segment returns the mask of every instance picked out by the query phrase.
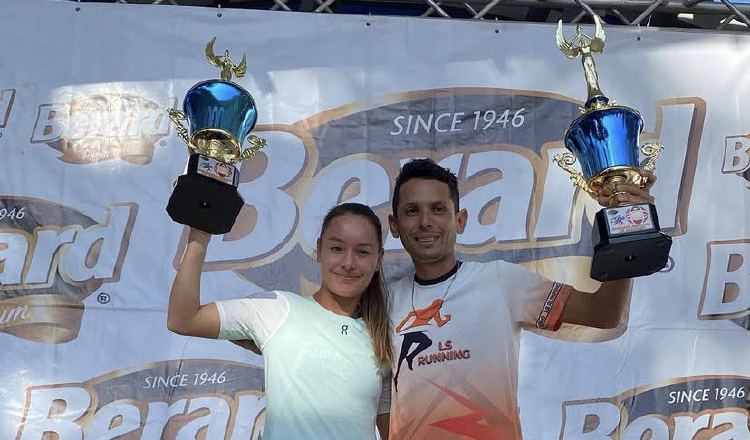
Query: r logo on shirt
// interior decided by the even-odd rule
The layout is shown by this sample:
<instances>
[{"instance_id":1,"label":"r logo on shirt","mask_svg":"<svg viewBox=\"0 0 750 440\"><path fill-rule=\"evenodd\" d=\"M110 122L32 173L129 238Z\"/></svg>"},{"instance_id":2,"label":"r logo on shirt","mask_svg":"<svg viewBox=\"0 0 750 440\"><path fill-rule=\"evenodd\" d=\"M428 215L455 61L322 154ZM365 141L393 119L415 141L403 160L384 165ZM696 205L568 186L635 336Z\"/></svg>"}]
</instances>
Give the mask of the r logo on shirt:
<instances>
[{"instance_id":1,"label":"r logo on shirt","mask_svg":"<svg viewBox=\"0 0 750 440\"><path fill-rule=\"evenodd\" d=\"M433 345L433 341L426 333L427 329L407 331L417 327L431 327L433 322L438 328L446 325L452 318L451 314L442 314L441 310L445 300L436 297L427 307L411 310L395 329L395 332L400 333L403 338L396 371L394 378L394 389L398 393L398 381L403 361L406 360L409 370L413 371L414 367L413 362L417 357L418 365L431 364L433 358L428 356L419 356ZM450 347L445 349L441 346L439 352L431 354L434 357L440 354L440 362L446 359L446 353L451 352ZM468 358L469 351L465 349L466 357L464 351L460 351L460 358ZM452 354L450 360L459 358Z\"/></svg>"},{"instance_id":2,"label":"r logo on shirt","mask_svg":"<svg viewBox=\"0 0 750 440\"><path fill-rule=\"evenodd\" d=\"M347 335L348 327L349 326L345 324L341 326L341 334L346 335Z\"/></svg>"}]
</instances>

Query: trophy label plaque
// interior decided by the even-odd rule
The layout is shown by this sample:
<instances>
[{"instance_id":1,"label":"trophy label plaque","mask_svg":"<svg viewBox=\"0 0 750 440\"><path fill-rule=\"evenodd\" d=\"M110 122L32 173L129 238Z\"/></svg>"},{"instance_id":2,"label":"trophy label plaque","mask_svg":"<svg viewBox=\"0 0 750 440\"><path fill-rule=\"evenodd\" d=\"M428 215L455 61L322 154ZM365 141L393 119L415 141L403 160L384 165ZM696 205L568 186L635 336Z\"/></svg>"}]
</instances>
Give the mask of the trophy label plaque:
<instances>
[{"instance_id":1,"label":"trophy label plaque","mask_svg":"<svg viewBox=\"0 0 750 440\"><path fill-rule=\"evenodd\" d=\"M197 157L197 173L204 176L223 182L230 185L237 186L235 182L237 178L237 169L233 166L212 158L198 154Z\"/></svg>"},{"instance_id":2,"label":"trophy label plaque","mask_svg":"<svg viewBox=\"0 0 750 440\"><path fill-rule=\"evenodd\" d=\"M640 205L634 205L609 208L606 210L607 216L607 223L610 235L614 236L618 235L650 231L655 229L653 217L650 213L649 204L642 204Z\"/></svg>"}]
</instances>

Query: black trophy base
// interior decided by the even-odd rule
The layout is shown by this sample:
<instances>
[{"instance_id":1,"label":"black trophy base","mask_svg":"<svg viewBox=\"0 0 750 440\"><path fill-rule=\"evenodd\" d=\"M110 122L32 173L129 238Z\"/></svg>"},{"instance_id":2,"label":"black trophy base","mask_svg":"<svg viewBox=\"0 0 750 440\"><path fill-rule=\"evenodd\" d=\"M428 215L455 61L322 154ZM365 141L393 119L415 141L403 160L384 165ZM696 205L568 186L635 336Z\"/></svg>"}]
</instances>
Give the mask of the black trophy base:
<instances>
[{"instance_id":1,"label":"black trophy base","mask_svg":"<svg viewBox=\"0 0 750 440\"><path fill-rule=\"evenodd\" d=\"M244 203L235 186L197 173L192 173L189 165L187 174L179 176L175 187L170 198L166 209L168 214L175 222L196 228L214 235L224 234L230 231Z\"/></svg>"},{"instance_id":2,"label":"black trophy base","mask_svg":"<svg viewBox=\"0 0 750 440\"><path fill-rule=\"evenodd\" d=\"M596 214L593 232L594 253L590 273L591 278L600 281L608 281L650 275L664 268L667 264L672 241L671 237L660 230L656 210L653 204L644 204L622 207L602 209ZM622 219L615 218L620 213L626 212L631 208L636 214L636 224L629 223L625 214ZM616 220L622 220L618 225Z\"/></svg>"}]
</instances>

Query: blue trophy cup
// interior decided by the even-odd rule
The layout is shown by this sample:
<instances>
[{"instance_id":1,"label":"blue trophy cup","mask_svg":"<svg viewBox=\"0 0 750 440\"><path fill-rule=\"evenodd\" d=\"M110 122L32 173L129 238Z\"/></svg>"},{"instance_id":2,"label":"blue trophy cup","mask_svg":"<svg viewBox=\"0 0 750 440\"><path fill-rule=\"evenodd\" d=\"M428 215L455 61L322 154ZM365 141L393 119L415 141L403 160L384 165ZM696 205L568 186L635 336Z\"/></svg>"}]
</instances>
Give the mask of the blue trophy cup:
<instances>
[{"instance_id":1,"label":"blue trophy cup","mask_svg":"<svg viewBox=\"0 0 750 440\"><path fill-rule=\"evenodd\" d=\"M648 178L641 170L652 170L662 148L659 144L647 144L639 147L639 136L643 128L643 120L637 111L609 100L599 88L597 74L592 53L602 53L604 46L604 32L599 18L595 15L596 35L592 38L582 33L579 26L574 40L567 43L562 34L562 22L557 23L557 45L568 58L581 56L588 88L588 97L581 115L571 123L564 136L564 144L569 151L553 158L557 164L570 173L574 184L594 197L604 190L613 195L617 193L617 185L624 184L645 187ZM661 232L655 207L652 203L640 204L619 203L612 197L608 207L597 212L594 222L592 240L594 247L590 277L600 281L605 281L649 275L662 269L667 264L672 241L671 237ZM647 159L642 166L639 162L639 150ZM581 172L576 171L572 166L576 161L580 164Z\"/></svg>"},{"instance_id":2,"label":"blue trophy cup","mask_svg":"<svg viewBox=\"0 0 750 440\"><path fill-rule=\"evenodd\" d=\"M264 140L249 134L258 119L254 98L248 92L231 80L232 76L241 77L246 73L246 56L236 65L230 60L228 51L221 57L214 55L213 45L215 37L205 46L206 57L211 64L221 69L221 80L207 80L194 85L185 95L182 112L171 108L168 115L177 128L178 136L185 142L190 152L185 174L179 176L166 209L169 215L175 222L197 228L211 234L223 234L230 231L244 203L237 190L239 182L239 171L234 164L253 157L266 144ZM242 142L247 137L250 147L242 151ZM184 120L188 120L189 130L182 125Z\"/></svg>"}]
</instances>

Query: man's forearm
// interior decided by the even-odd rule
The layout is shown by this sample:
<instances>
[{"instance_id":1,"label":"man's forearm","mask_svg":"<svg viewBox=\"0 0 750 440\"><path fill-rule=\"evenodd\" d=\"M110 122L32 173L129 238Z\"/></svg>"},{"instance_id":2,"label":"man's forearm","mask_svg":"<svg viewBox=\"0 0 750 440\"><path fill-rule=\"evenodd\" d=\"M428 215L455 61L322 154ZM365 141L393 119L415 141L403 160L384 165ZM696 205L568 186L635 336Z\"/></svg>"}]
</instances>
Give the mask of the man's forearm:
<instances>
[{"instance_id":1,"label":"man's forearm","mask_svg":"<svg viewBox=\"0 0 750 440\"><path fill-rule=\"evenodd\" d=\"M565 306L562 319L567 323L582 325L596 328L609 329L618 327L623 319L624 313L629 307L632 284L632 279L605 282L596 293L585 293L576 291L572 292Z\"/></svg>"}]
</instances>

